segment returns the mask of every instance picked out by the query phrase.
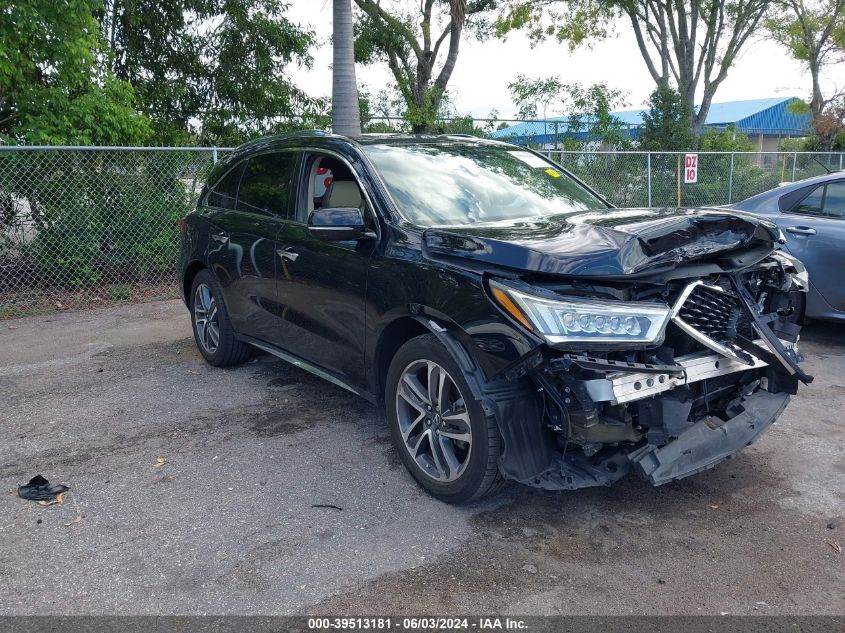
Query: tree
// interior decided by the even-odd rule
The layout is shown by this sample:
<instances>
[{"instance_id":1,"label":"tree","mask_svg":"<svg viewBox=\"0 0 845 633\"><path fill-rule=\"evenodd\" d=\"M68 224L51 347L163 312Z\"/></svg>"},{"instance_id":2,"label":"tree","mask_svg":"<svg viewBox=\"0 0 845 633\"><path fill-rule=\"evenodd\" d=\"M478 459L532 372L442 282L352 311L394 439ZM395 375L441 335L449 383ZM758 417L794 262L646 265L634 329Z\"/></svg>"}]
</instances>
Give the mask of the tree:
<instances>
[{"instance_id":1,"label":"tree","mask_svg":"<svg viewBox=\"0 0 845 633\"><path fill-rule=\"evenodd\" d=\"M578 136L585 142L600 142L616 147L626 146L629 141L618 118L611 114L613 110L625 105L623 94L601 82L585 87L577 83L566 84L557 76L534 79L518 74L516 80L508 84L512 99L518 110L519 117L525 119L537 118L538 109L542 109L542 120L546 120L547 111L552 108L567 115L565 121L554 127L557 144L558 136L571 144Z\"/></svg>"},{"instance_id":2,"label":"tree","mask_svg":"<svg viewBox=\"0 0 845 633\"><path fill-rule=\"evenodd\" d=\"M308 51L314 40L313 33L294 24L284 16L288 6L284 0L102 0L96 12L108 51L107 64L117 77L130 83L136 92L138 108L154 123L155 142L171 144L187 142L236 144L320 107L287 79L285 71L290 64L309 65L311 60Z\"/></svg>"},{"instance_id":3,"label":"tree","mask_svg":"<svg viewBox=\"0 0 845 633\"><path fill-rule=\"evenodd\" d=\"M353 24L351 0L333 0L333 80L332 103L332 128L335 133L351 136L361 136L361 124L355 70Z\"/></svg>"},{"instance_id":4,"label":"tree","mask_svg":"<svg viewBox=\"0 0 845 633\"><path fill-rule=\"evenodd\" d=\"M840 93L825 97L821 87L820 76L824 67L845 61L845 0L823 0L809 4L801 0L778 0L775 4L775 10L766 22L766 26L773 39L785 46L794 58L806 64L810 72L811 84L811 95L809 106L814 119L822 115L827 105L844 96Z\"/></svg>"},{"instance_id":5,"label":"tree","mask_svg":"<svg viewBox=\"0 0 845 633\"><path fill-rule=\"evenodd\" d=\"M577 83L566 86L565 90L570 112L567 123L568 129L583 133L585 143L598 142L617 148L625 148L631 143L619 118L614 115L612 111L626 105L622 91L611 88L601 81L586 87Z\"/></svg>"},{"instance_id":6,"label":"tree","mask_svg":"<svg viewBox=\"0 0 845 633\"><path fill-rule=\"evenodd\" d=\"M481 17L482 13L494 6L494 0L420 0L418 16L404 8L408 3L401 0L392 2L392 10L384 7L378 0L354 0L363 14L356 25L355 53L357 61L367 64L382 62L387 63L405 103L405 115L409 120L415 133L428 131L433 125L457 61L462 35L469 19ZM441 53L444 44L448 48L441 64Z\"/></svg>"},{"instance_id":7,"label":"tree","mask_svg":"<svg viewBox=\"0 0 845 633\"><path fill-rule=\"evenodd\" d=\"M714 96L743 47L759 26L772 0L512 0L497 20L497 33L501 36L514 29L526 28L534 39L554 36L573 47L607 35L614 23L620 18L630 22L640 53L656 86L675 84L682 98L695 112L690 121L690 130L697 138L705 122ZM699 107L695 111L696 97L700 90L702 94Z\"/></svg>"},{"instance_id":8,"label":"tree","mask_svg":"<svg viewBox=\"0 0 845 633\"><path fill-rule=\"evenodd\" d=\"M509 83L507 87L511 93L511 99L517 107L517 116L521 119L538 119L538 110L542 109L542 118L546 120L548 107L561 99L565 87L560 78L555 76L546 78L530 79L523 74L518 74L515 80Z\"/></svg>"},{"instance_id":9,"label":"tree","mask_svg":"<svg viewBox=\"0 0 845 633\"><path fill-rule=\"evenodd\" d=\"M137 114L133 106L135 97L132 87L101 68L98 63L103 51L94 14L99 4L99 0L70 0L60 3L49 0L18 0L0 11L0 41L4 42L0 55L0 138L12 143L63 144L132 144L141 142L149 136L150 129L145 119Z\"/></svg>"},{"instance_id":10,"label":"tree","mask_svg":"<svg viewBox=\"0 0 845 633\"><path fill-rule=\"evenodd\" d=\"M693 113L688 103L683 100L677 90L666 84L661 84L651 93L648 103L648 110L643 113L643 124L639 137L639 145L641 149L653 151L683 151L692 148L696 143L691 131L690 123Z\"/></svg>"},{"instance_id":11,"label":"tree","mask_svg":"<svg viewBox=\"0 0 845 633\"><path fill-rule=\"evenodd\" d=\"M845 103L828 104L823 113L813 119L813 135L807 139L807 150L812 151L842 151L845 147Z\"/></svg>"},{"instance_id":12,"label":"tree","mask_svg":"<svg viewBox=\"0 0 845 633\"><path fill-rule=\"evenodd\" d=\"M401 117L403 100L396 90L383 89L373 96L364 86L359 92L359 99L362 130L367 133L393 133L405 131L407 124Z\"/></svg>"}]
</instances>

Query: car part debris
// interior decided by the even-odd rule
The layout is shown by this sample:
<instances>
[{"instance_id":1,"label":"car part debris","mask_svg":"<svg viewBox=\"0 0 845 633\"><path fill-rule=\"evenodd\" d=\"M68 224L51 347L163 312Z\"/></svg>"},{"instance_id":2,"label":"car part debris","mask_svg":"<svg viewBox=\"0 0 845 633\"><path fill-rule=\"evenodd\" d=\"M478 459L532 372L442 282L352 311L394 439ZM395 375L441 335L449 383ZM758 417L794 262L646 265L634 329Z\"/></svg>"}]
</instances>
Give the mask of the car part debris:
<instances>
[{"instance_id":1,"label":"car part debris","mask_svg":"<svg viewBox=\"0 0 845 633\"><path fill-rule=\"evenodd\" d=\"M69 486L61 484L51 484L47 479L40 475L36 475L26 484L18 486L18 496L23 499L28 500L37 501L60 502L58 496L69 490Z\"/></svg>"}]
</instances>

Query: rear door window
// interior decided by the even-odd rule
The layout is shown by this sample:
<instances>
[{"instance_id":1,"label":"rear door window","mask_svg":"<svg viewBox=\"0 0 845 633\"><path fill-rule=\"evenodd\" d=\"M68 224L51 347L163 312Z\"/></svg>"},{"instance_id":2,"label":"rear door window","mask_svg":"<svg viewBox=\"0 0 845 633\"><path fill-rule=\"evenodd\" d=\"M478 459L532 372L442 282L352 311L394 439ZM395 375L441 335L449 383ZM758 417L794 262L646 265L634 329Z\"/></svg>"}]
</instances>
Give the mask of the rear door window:
<instances>
[{"instance_id":1,"label":"rear door window","mask_svg":"<svg viewBox=\"0 0 845 633\"><path fill-rule=\"evenodd\" d=\"M824 216L841 219L845 219L845 182L828 183L825 196L824 207Z\"/></svg>"},{"instance_id":2,"label":"rear door window","mask_svg":"<svg viewBox=\"0 0 845 633\"><path fill-rule=\"evenodd\" d=\"M296 163L296 154L292 152L277 152L256 156L248 160L240 184L236 209L242 211L286 218L290 207L292 174Z\"/></svg>"},{"instance_id":3,"label":"rear door window","mask_svg":"<svg viewBox=\"0 0 845 633\"><path fill-rule=\"evenodd\" d=\"M819 186L811 193L800 202L796 206L793 211L794 213L813 215L822 215L822 208L824 196L824 186Z\"/></svg>"},{"instance_id":4,"label":"rear door window","mask_svg":"<svg viewBox=\"0 0 845 633\"><path fill-rule=\"evenodd\" d=\"M835 181L818 187L793 207L792 213L840 219L845 219L845 181Z\"/></svg>"}]
</instances>

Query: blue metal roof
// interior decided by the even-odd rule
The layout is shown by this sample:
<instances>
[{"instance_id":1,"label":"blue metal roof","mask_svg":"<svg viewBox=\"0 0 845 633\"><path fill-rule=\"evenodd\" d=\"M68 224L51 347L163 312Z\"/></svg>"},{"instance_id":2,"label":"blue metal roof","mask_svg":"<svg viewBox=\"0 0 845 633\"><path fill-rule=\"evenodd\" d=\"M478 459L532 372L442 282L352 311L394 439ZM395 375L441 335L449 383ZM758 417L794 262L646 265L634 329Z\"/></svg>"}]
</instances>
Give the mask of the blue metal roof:
<instances>
[{"instance_id":1,"label":"blue metal roof","mask_svg":"<svg viewBox=\"0 0 845 633\"><path fill-rule=\"evenodd\" d=\"M729 126L735 126L737 130L749 134L761 134L771 136L802 136L809 132L810 114L797 114L791 111L790 104L800 101L796 97L782 98L773 98L737 101L711 104L704 127L723 129ZM528 141L540 144L553 143L555 137L567 136L582 140L587 136L586 131L568 129L569 117L555 117L548 119L521 123L493 132L493 138L522 142ZM644 109L612 112L622 125L627 126L629 138L636 138L643 123Z\"/></svg>"}]
</instances>

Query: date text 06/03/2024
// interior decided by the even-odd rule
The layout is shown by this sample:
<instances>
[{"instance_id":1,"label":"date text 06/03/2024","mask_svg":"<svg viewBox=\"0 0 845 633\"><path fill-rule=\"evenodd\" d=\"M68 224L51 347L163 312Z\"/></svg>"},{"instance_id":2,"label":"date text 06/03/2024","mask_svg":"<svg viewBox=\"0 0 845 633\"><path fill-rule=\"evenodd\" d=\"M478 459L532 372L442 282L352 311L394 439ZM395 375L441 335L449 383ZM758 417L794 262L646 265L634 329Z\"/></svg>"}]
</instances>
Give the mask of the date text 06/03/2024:
<instances>
[{"instance_id":1,"label":"date text 06/03/2024","mask_svg":"<svg viewBox=\"0 0 845 633\"><path fill-rule=\"evenodd\" d=\"M416 631L507 630L526 630L527 626L524 620L510 618L488 617L469 618L465 617L406 617L402 618L378 617L314 617L308 619L308 629L316 631L349 630L365 630L374 632L395 630Z\"/></svg>"}]
</instances>

